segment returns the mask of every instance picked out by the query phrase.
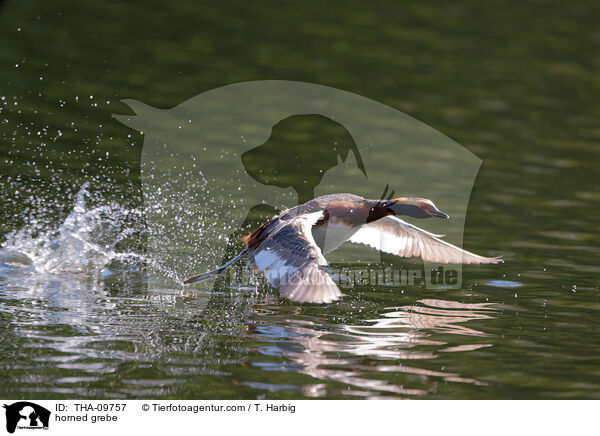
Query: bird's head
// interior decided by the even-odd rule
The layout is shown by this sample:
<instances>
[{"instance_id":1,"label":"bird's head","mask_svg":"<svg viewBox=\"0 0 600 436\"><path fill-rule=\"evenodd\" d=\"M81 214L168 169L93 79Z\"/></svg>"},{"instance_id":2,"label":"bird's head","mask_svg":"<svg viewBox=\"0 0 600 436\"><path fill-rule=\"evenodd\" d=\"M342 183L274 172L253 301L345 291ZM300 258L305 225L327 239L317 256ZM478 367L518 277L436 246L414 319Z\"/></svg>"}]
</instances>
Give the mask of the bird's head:
<instances>
[{"instance_id":1,"label":"bird's head","mask_svg":"<svg viewBox=\"0 0 600 436\"><path fill-rule=\"evenodd\" d=\"M449 216L438 209L431 200L423 198L416 198L398 197L400 198L395 198L389 201L386 207L389 212L394 215L401 215L410 216L416 218L428 218L432 217L443 218L449 218Z\"/></svg>"}]
</instances>

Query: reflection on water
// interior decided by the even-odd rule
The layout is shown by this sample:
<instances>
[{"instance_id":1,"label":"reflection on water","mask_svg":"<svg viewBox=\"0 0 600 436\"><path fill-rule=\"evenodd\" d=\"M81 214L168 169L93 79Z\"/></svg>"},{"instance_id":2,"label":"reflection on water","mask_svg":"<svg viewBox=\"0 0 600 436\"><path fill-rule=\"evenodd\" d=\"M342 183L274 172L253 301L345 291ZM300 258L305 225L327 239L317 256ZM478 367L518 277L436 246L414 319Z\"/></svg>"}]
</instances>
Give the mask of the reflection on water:
<instances>
[{"instance_id":1,"label":"reflection on water","mask_svg":"<svg viewBox=\"0 0 600 436\"><path fill-rule=\"evenodd\" d=\"M248 336L254 340L269 343L257 349L263 355L285 357L285 363L253 362L255 366L272 371L296 371L319 380L341 383L346 386L343 390L322 383L310 384L298 387L306 396L314 397L343 395L374 398L389 393L410 396L423 396L435 390L437 380L482 385L486 383L448 371L437 371L420 367L418 362L435 360L440 352L453 352L474 350L493 345L485 342L448 347L446 342L432 339L431 331L436 331L448 334L486 337L490 335L461 325L471 320L493 318L497 312L491 304L465 304L449 300L423 299L413 305L394 310L384 309L379 319L366 319L359 325L320 325L312 321L290 318L281 319L275 307L270 310L263 308L255 312L253 320L256 324ZM404 385L401 374L408 374L417 378L408 385ZM268 387L265 383L246 381L246 385L264 389ZM392 375L392 379L384 378L380 374ZM273 327L277 320L280 326ZM277 385L271 389L281 389Z\"/></svg>"}]
</instances>

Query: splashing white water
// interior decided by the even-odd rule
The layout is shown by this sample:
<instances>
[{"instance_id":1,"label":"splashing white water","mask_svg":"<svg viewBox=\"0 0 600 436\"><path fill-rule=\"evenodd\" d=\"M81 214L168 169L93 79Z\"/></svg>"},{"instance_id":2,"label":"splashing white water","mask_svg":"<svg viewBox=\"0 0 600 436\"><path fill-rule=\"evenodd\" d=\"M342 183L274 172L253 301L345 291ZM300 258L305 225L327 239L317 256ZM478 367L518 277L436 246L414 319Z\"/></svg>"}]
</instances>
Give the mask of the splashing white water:
<instances>
[{"instance_id":1,"label":"splashing white water","mask_svg":"<svg viewBox=\"0 0 600 436\"><path fill-rule=\"evenodd\" d=\"M117 245L140 231L140 225L143 221L142 211L138 209L126 209L116 204L106 204L95 207L89 207L89 183L84 183L76 196L73 209L57 229L44 228L47 224L34 218L23 228L6 235L6 241L0 249L0 263L6 267L32 269L34 273L49 274L87 274L101 271L115 259L132 260L144 260L141 254L133 252L119 252Z\"/></svg>"}]
</instances>

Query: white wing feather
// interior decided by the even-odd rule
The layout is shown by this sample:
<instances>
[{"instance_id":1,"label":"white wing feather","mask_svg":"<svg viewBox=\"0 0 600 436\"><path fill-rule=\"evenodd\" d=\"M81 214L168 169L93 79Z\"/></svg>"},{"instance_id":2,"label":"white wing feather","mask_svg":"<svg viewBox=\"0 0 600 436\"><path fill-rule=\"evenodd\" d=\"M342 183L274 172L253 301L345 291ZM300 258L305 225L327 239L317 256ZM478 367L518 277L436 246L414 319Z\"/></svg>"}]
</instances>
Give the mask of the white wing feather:
<instances>
[{"instance_id":1,"label":"white wing feather","mask_svg":"<svg viewBox=\"0 0 600 436\"><path fill-rule=\"evenodd\" d=\"M404 257L420 257L424 260L437 263L477 264L498 263L502 259L498 257L488 257L480 256L465 250L440 239L443 235L436 235L421 229L394 216L389 216L363 226L347 240L350 242L364 244L384 252Z\"/></svg>"}]
</instances>

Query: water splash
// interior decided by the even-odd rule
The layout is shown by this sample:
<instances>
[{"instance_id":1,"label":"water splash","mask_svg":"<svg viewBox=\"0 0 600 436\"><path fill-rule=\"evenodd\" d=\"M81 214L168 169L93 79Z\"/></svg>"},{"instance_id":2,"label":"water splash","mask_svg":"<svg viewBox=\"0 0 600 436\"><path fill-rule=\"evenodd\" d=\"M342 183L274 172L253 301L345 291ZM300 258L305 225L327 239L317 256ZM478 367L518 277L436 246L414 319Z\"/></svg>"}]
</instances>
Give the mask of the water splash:
<instances>
[{"instance_id":1,"label":"water splash","mask_svg":"<svg viewBox=\"0 0 600 436\"><path fill-rule=\"evenodd\" d=\"M114 203L92 206L92 196L89 190L89 183L84 183L76 195L73 208L64 221L56 228L49 228L46 221L32 217L24 228L6 234L6 241L0 249L0 267L20 270L34 274L53 274L84 275L96 274L104 270L115 260L137 263L147 261L141 253L118 249L121 244L127 246L126 241L130 238L139 238L143 228L143 212L139 209L129 209Z\"/></svg>"}]
</instances>

